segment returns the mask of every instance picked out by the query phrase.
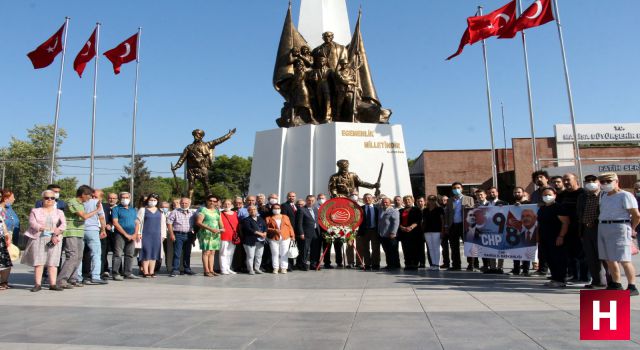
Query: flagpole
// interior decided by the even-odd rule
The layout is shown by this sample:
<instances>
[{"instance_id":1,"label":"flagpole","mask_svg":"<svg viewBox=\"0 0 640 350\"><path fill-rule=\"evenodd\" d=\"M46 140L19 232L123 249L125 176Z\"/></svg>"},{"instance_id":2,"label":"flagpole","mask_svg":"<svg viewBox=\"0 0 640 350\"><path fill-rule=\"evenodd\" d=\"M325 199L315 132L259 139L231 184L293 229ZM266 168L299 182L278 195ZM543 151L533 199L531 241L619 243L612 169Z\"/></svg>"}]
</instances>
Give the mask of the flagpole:
<instances>
[{"instance_id":1,"label":"flagpole","mask_svg":"<svg viewBox=\"0 0 640 350\"><path fill-rule=\"evenodd\" d=\"M142 28L140 26L138 29L136 59L136 71L134 89L134 102L132 124L132 136L131 155L130 178L130 193L132 200L134 197L134 189L135 181L134 183L135 167L135 156L136 134L136 123L138 91L139 67L140 45Z\"/></svg>"},{"instance_id":2,"label":"flagpole","mask_svg":"<svg viewBox=\"0 0 640 350\"><path fill-rule=\"evenodd\" d=\"M94 78L93 97L92 120L91 143L90 166L90 186L94 188L94 177L95 145L95 137L96 115L97 91L98 66L99 50L99 35L101 23L97 21L96 26L95 48L96 56L95 54L94 71Z\"/></svg>"},{"instance_id":3,"label":"flagpole","mask_svg":"<svg viewBox=\"0 0 640 350\"><path fill-rule=\"evenodd\" d=\"M561 22L560 21L560 16L558 8L557 0L553 0L553 6L555 10L555 17L557 25L562 57L563 61L565 79L569 104L570 116L573 136L574 152L574 158L578 174L578 181L582 186L583 178L582 166L576 127L574 107L569 74L566 56Z\"/></svg>"},{"instance_id":4,"label":"flagpole","mask_svg":"<svg viewBox=\"0 0 640 350\"><path fill-rule=\"evenodd\" d=\"M494 136L493 118L492 109L489 74L487 57L486 44L484 38L482 41L483 54L483 58L484 62L486 83L487 93L488 111L490 132L491 145L492 167L492 182L494 187L498 186L495 145ZM482 15L482 6L478 6L478 12L481 17Z\"/></svg>"},{"instance_id":5,"label":"flagpole","mask_svg":"<svg viewBox=\"0 0 640 350\"><path fill-rule=\"evenodd\" d=\"M532 96L532 92L530 80L530 76L528 58L528 52L526 42L526 37L525 30L521 30L521 34L523 47L525 70L527 88L528 100L528 104L530 124L531 139L532 149L532 160L533 170L535 171L539 170L539 162L537 152L535 130L534 117ZM518 0L517 15L520 16L522 11L522 1Z\"/></svg>"},{"instance_id":6,"label":"flagpole","mask_svg":"<svg viewBox=\"0 0 640 350\"><path fill-rule=\"evenodd\" d=\"M65 17L65 23L64 36L62 50L62 55L60 69L58 88L55 111L54 124L54 131L52 147L50 172L49 181L50 185L54 181L55 169L55 158L57 145L58 127L60 104L61 97L62 91L62 86L64 67L67 40L68 28L70 17Z\"/></svg>"}]
</instances>

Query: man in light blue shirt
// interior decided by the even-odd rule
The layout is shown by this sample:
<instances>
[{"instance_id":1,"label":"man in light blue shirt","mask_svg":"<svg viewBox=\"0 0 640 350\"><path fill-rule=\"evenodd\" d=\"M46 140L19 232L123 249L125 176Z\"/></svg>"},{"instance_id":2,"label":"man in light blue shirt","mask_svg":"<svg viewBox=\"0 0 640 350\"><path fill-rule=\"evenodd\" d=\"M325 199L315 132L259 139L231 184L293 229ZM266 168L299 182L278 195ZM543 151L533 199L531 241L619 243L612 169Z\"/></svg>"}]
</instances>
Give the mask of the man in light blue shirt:
<instances>
[{"instance_id":1,"label":"man in light blue shirt","mask_svg":"<svg viewBox=\"0 0 640 350\"><path fill-rule=\"evenodd\" d=\"M106 237L106 233L105 229L106 225L104 213L101 204L103 192L97 188L93 193L93 198L83 203L86 213L99 209L97 213L84 221L84 240L85 246L89 248L89 252L91 259L91 278L84 278L83 283L89 285L101 285L109 283L105 280L102 280L100 276L102 263L101 258L101 244L100 239ZM78 281L82 280L82 261L77 271L78 271Z\"/></svg>"}]
</instances>

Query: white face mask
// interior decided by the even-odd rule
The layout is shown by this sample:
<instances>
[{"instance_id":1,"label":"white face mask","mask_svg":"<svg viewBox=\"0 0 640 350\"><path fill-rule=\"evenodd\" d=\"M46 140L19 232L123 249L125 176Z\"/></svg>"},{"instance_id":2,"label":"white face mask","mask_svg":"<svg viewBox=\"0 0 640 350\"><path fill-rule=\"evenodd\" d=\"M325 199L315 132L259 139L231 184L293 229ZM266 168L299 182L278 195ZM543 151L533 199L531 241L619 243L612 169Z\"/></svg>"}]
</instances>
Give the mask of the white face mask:
<instances>
[{"instance_id":1,"label":"white face mask","mask_svg":"<svg viewBox=\"0 0 640 350\"><path fill-rule=\"evenodd\" d=\"M148 206L151 207L155 207L157 205L157 201L153 200L149 201L148 202Z\"/></svg>"},{"instance_id":2,"label":"white face mask","mask_svg":"<svg viewBox=\"0 0 640 350\"><path fill-rule=\"evenodd\" d=\"M232 207L225 207L223 210L226 212L230 212L232 211Z\"/></svg>"},{"instance_id":3,"label":"white face mask","mask_svg":"<svg viewBox=\"0 0 640 350\"><path fill-rule=\"evenodd\" d=\"M280 215L281 213L281 209L273 209L272 212L274 215Z\"/></svg>"},{"instance_id":4,"label":"white face mask","mask_svg":"<svg viewBox=\"0 0 640 350\"><path fill-rule=\"evenodd\" d=\"M550 204L548 203L553 203L555 200L555 196L551 195L546 195L542 198L545 203Z\"/></svg>"},{"instance_id":5,"label":"white face mask","mask_svg":"<svg viewBox=\"0 0 640 350\"><path fill-rule=\"evenodd\" d=\"M608 183L606 184L602 184L601 187L602 191L607 192L607 193L613 191L614 189L614 184L612 183Z\"/></svg>"},{"instance_id":6,"label":"white face mask","mask_svg":"<svg viewBox=\"0 0 640 350\"><path fill-rule=\"evenodd\" d=\"M321 205L325 203L326 201L326 199L324 198L322 198L318 200L319 204Z\"/></svg>"},{"instance_id":7,"label":"white face mask","mask_svg":"<svg viewBox=\"0 0 640 350\"><path fill-rule=\"evenodd\" d=\"M58 192L54 192L54 197L55 199L59 199L60 195L60 193Z\"/></svg>"},{"instance_id":8,"label":"white face mask","mask_svg":"<svg viewBox=\"0 0 640 350\"><path fill-rule=\"evenodd\" d=\"M594 192L598 190L599 186L599 184L595 182L586 182L584 186L586 190L591 191L589 192Z\"/></svg>"},{"instance_id":9,"label":"white face mask","mask_svg":"<svg viewBox=\"0 0 640 350\"><path fill-rule=\"evenodd\" d=\"M354 195L353 194L350 198L354 201L358 202L356 201L358 201L358 196Z\"/></svg>"},{"instance_id":10,"label":"white face mask","mask_svg":"<svg viewBox=\"0 0 640 350\"><path fill-rule=\"evenodd\" d=\"M270 198L269 201L270 204L273 205L278 203L278 199L276 198Z\"/></svg>"},{"instance_id":11,"label":"white face mask","mask_svg":"<svg viewBox=\"0 0 640 350\"><path fill-rule=\"evenodd\" d=\"M121 200L121 204L124 206L128 206L130 203L130 199L128 198L123 199Z\"/></svg>"}]
</instances>

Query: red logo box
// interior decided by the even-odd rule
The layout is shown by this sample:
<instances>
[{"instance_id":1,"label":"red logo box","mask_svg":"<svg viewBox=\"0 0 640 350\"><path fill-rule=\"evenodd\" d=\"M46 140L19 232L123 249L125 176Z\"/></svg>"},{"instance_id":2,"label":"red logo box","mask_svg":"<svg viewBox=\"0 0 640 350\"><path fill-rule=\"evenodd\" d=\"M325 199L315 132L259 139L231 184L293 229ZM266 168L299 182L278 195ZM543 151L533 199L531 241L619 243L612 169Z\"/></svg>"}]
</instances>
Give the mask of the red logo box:
<instances>
[{"instance_id":1,"label":"red logo box","mask_svg":"<svg viewBox=\"0 0 640 350\"><path fill-rule=\"evenodd\" d=\"M628 290L621 291L615 290L580 290L580 340L630 340L630 294Z\"/></svg>"}]
</instances>

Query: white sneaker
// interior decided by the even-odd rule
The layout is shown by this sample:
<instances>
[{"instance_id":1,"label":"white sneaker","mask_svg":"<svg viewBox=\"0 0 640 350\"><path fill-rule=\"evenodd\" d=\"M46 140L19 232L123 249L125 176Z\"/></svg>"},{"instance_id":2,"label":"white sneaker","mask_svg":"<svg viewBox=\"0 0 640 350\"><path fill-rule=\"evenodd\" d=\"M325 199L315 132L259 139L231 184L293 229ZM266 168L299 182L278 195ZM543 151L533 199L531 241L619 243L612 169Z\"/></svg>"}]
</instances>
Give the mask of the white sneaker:
<instances>
[{"instance_id":1,"label":"white sneaker","mask_svg":"<svg viewBox=\"0 0 640 350\"><path fill-rule=\"evenodd\" d=\"M282 274L287 274L287 269L280 269L279 273L280 272Z\"/></svg>"},{"instance_id":2,"label":"white sneaker","mask_svg":"<svg viewBox=\"0 0 640 350\"><path fill-rule=\"evenodd\" d=\"M228 273L233 275L238 274L236 272L232 270L228 270Z\"/></svg>"},{"instance_id":3,"label":"white sneaker","mask_svg":"<svg viewBox=\"0 0 640 350\"><path fill-rule=\"evenodd\" d=\"M229 275L230 273L226 271L220 273L223 275Z\"/></svg>"},{"instance_id":4,"label":"white sneaker","mask_svg":"<svg viewBox=\"0 0 640 350\"><path fill-rule=\"evenodd\" d=\"M273 269L272 274L278 274L278 269Z\"/></svg>"}]
</instances>

